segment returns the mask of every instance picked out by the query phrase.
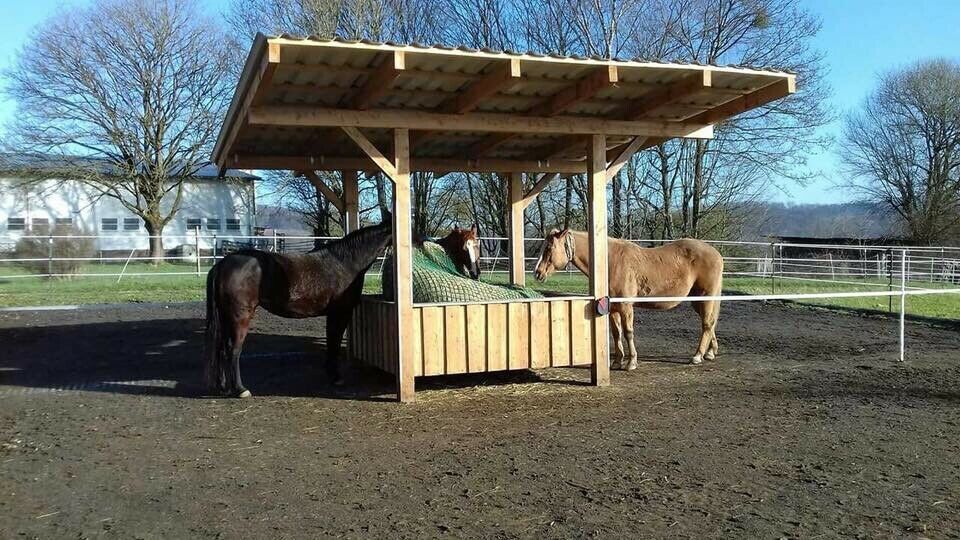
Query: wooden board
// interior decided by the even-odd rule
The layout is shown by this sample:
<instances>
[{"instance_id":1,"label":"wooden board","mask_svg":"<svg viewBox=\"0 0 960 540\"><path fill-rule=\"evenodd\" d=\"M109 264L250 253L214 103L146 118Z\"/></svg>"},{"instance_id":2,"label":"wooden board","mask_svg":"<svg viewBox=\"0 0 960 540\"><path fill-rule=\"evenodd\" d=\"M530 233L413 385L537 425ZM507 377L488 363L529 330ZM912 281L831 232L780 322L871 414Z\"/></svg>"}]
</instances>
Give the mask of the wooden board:
<instances>
[{"instance_id":1,"label":"wooden board","mask_svg":"<svg viewBox=\"0 0 960 540\"><path fill-rule=\"evenodd\" d=\"M593 322L592 301L587 299L441 306L416 306L412 308L411 334L406 338L412 349L414 377L524 369L536 369L554 366L590 365L593 360L592 326ZM399 338L394 316L395 304L365 296L354 313L353 325L356 338L351 347L357 360L391 373L397 373Z\"/></svg>"}]
</instances>

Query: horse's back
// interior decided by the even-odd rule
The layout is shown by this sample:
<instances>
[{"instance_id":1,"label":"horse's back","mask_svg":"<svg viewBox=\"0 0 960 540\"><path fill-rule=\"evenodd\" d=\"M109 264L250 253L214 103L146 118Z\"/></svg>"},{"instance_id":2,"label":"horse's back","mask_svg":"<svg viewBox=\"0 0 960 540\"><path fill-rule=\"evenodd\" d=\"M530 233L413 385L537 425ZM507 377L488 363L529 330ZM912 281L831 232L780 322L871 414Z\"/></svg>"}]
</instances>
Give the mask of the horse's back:
<instances>
[{"instance_id":1,"label":"horse's back","mask_svg":"<svg viewBox=\"0 0 960 540\"><path fill-rule=\"evenodd\" d=\"M616 241L621 246L611 259L610 281L611 294L626 296L682 296L718 293L722 282L723 258L716 249L701 240L684 238L656 247L646 248L629 241ZM663 303L642 303L637 306L649 309L672 309L678 302Z\"/></svg>"}]
</instances>

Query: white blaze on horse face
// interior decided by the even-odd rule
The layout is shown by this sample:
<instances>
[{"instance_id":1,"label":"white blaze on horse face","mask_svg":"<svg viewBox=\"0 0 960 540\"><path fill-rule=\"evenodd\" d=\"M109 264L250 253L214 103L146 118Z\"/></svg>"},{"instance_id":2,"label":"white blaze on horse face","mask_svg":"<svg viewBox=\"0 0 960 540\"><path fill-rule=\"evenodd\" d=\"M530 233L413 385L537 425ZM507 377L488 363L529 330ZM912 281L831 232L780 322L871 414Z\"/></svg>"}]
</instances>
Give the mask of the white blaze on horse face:
<instances>
[{"instance_id":1,"label":"white blaze on horse face","mask_svg":"<svg viewBox=\"0 0 960 540\"><path fill-rule=\"evenodd\" d=\"M468 254L471 265L476 265L478 262L478 251L476 242L471 239L465 242L464 247Z\"/></svg>"}]
</instances>

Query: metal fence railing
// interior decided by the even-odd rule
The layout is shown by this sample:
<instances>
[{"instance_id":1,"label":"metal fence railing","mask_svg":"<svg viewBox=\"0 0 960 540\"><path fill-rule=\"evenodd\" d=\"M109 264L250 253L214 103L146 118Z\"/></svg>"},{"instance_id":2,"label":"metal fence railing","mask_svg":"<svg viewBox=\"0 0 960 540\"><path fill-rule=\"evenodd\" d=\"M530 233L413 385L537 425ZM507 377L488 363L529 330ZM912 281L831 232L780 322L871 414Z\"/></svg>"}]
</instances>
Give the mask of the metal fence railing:
<instances>
[{"instance_id":1,"label":"metal fence railing","mask_svg":"<svg viewBox=\"0 0 960 540\"><path fill-rule=\"evenodd\" d=\"M161 257L151 257L148 249L149 237L138 238L142 245L128 251L96 249L101 240L120 235L78 236L0 236L0 279L8 280L53 277L101 277L191 275L203 274L216 260L233 251L249 248L282 253L304 253L339 237L293 236L204 235L196 232L192 235L163 237L166 249ZM891 290L897 279L905 275L908 290L926 283L960 284L960 248L942 246L863 246L742 241L708 241L724 255L725 276L769 280L772 293L778 285L789 281L826 282L855 285L884 285ZM482 237L481 270L487 273L507 273L509 268L509 240L501 237ZM541 238L527 238L525 248L525 268L532 272L539 257ZM666 242L662 240L634 239L640 245L651 246ZM383 258L371 270L380 273ZM577 271L572 265L561 271L569 273ZM29 249L22 249L26 242L31 244ZM90 243L87 247L77 245L83 242Z\"/></svg>"}]
</instances>

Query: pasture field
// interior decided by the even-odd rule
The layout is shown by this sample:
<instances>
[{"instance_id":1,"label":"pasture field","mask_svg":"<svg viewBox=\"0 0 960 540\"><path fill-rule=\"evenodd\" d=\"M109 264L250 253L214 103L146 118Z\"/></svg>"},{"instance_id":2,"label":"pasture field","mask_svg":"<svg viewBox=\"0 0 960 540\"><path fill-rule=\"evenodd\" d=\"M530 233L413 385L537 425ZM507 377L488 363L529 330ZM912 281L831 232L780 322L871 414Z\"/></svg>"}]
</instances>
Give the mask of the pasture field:
<instances>
[{"instance_id":1,"label":"pasture field","mask_svg":"<svg viewBox=\"0 0 960 540\"><path fill-rule=\"evenodd\" d=\"M117 284L117 277L77 277L66 279L18 278L11 279L4 276L24 273L23 269L0 264L0 307L50 305L137 302L179 302L202 301L205 297L205 273L208 268L202 268L204 278L193 275L154 275L175 272L193 272L196 267L186 264L165 264L157 266L143 263L133 263L125 270L129 274L150 274L145 276L125 275ZM960 294L911 296L907 301L907 315L944 319L960 320ZM776 293L802 293L868 291L887 290L887 282L863 279L864 285L817 282L783 279L776 282ZM585 294L588 288L586 277L578 273L556 273L541 285L530 273L527 278L527 285L538 290ZM802 302L818 305L888 313L888 300L884 298L809 299ZM726 277L724 283L726 293L767 294L771 292L770 280L750 277ZM99 274L119 273L123 265L93 264L84 268L84 273ZM380 292L380 276L371 272L365 281L365 291L369 293ZM488 273L481 276L486 282L507 283L506 273ZM931 288L955 287L939 283L911 282L909 286ZM893 313L899 313L899 297L893 299Z\"/></svg>"},{"instance_id":2,"label":"pasture field","mask_svg":"<svg viewBox=\"0 0 960 540\"><path fill-rule=\"evenodd\" d=\"M0 312L0 486L0 538L303 538L307 537L390 538L650 538L787 537L948 538L960 531L960 354L960 331L955 324L908 324L906 362L897 363L896 321L773 303L729 303L719 323L720 357L699 366L684 365L696 342L698 323L691 309L637 314L639 368L636 372L613 371L611 387L591 388L588 369L558 369L418 379L417 403L394 404L392 376L352 366L344 388L329 385L322 368L324 319L286 320L259 313L244 351L243 376L254 397L246 400L208 398L201 385L202 303L166 305L124 304L60 311Z\"/></svg>"}]
</instances>

